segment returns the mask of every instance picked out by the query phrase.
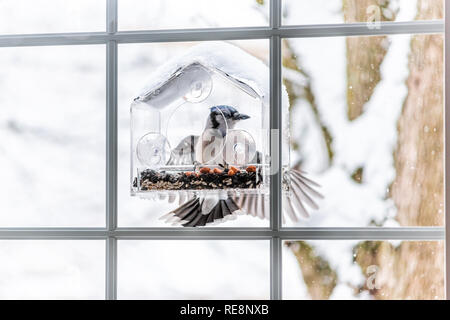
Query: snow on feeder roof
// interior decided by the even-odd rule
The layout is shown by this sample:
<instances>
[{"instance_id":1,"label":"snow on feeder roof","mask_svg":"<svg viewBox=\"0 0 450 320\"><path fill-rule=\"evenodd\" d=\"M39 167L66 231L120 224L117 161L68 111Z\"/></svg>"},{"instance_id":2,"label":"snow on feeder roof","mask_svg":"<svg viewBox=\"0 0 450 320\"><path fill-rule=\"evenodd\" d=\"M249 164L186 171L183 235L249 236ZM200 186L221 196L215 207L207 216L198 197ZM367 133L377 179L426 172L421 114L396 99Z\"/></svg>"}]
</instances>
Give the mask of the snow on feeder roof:
<instances>
[{"instance_id":1,"label":"snow on feeder roof","mask_svg":"<svg viewBox=\"0 0 450 320\"><path fill-rule=\"evenodd\" d=\"M185 67L194 64L199 64L211 70L223 73L226 76L232 81L245 88L250 87L268 106L270 93L269 86L270 83L269 78L270 74L269 69L265 63L236 46L226 42L207 42L192 47L184 54L170 60L156 70L142 91L136 99L145 100L148 95L163 86L172 79L174 75ZM286 89L283 84L283 109L288 108L288 97Z\"/></svg>"},{"instance_id":2,"label":"snow on feeder roof","mask_svg":"<svg viewBox=\"0 0 450 320\"><path fill-rule=\"evenodd\" d=\"M155 71L144 89L134 101L131 109L132 147L132 192L144 192L156 190L202 190L231 189L260 190L269 183L265 178L269 160L269 69L262 61L233 45L223 42L207 42L190 48L182 55L170 60ZM205 140L217 142L221 150L205 155L205 151L210 145L205 144ZM288 98L286 90L283 85L283 118L288 116ZM211 128L220 129L218 134L205 136ZM288 128L288 121L283 121L284 128ZM246 121L236 121L238 114L244 115L238 119ZM243 152L251 155L238 156ZM284 135L288 138L288 129ZM229 177L234 171L235 177Z\"/></svg>"}]
</instances>

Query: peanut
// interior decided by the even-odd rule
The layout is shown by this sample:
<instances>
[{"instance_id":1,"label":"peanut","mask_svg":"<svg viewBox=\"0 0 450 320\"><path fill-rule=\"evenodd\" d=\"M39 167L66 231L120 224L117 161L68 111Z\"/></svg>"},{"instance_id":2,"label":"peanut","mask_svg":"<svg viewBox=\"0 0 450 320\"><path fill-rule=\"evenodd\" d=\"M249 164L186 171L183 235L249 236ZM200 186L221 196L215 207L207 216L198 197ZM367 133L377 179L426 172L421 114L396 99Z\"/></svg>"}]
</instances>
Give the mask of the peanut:
<instances>
[{"instance_id":1,"label":"peanut","mask_svg":"<svg viewBox=\"0 0 450 320\"><path fill-rule=\"evenodd\" d=\"M210 171L210 168L206 167L204 167L200 169L200 173L205 174L210 173L211 169Z\"/></svg>"}]
</instances>

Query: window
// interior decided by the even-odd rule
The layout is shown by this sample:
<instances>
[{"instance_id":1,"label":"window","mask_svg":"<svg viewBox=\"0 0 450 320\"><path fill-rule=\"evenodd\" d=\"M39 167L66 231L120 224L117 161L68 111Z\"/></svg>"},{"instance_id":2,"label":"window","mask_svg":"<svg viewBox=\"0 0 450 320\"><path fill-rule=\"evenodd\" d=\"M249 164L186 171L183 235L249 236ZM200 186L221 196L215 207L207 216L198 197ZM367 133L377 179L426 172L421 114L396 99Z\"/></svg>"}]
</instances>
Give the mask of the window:
<instances>
[{"instance_id":1,"label":"window","mask_svg":"<svg viewBox=\"0 0 450 320\"><path fill-rule=\"evenodd\" d=\"M393 1L328 1L249 0L245 1L200 1L201 11L194 6L178 7L178 0L152 2L152 9L145 1L103 0L51 6L58 1L42 0L32 20L22 15L30 2L5 1L0 4L0 64L5 66L0 74L0 134L4 142L0 147L0 259L8 262L0 267L0 298L63 298L118 299L136 298L249 299L408 299L442 299L450 296L445 281L450 263L444 249L446 234L444 143L444 24L443 0ZM282 220L282 176L279 170L270 178L270 221L248 217L217 227L183 229L158 222L162 203L129 198L129 105L137 89L143 86L154 68L192 44L207 41L232 41L270 66L270 129L280 129L285 115L280 108L285 85L290 99L291 148L290 165L307 169L320 182L326 199L309 220L296 223ZM197 269L200 263L213 276L215 268L227 267L222 279L199 286L197 280L206 276ZM286 156L274 142L271 154L275 164L286 162ZM181 10L187 13L178 20L168 19ZM175 266L183 264L189 276L183 276ZM142 4L153 10L134 10ZM237 273L246 279L232 279ZM13 25L8 18L22 21ZM52 23L41 23L37 16ZM205 12L214 12L205 20ZM406 289L405 282L415 286Z\"/></svg>"}]
</instances>

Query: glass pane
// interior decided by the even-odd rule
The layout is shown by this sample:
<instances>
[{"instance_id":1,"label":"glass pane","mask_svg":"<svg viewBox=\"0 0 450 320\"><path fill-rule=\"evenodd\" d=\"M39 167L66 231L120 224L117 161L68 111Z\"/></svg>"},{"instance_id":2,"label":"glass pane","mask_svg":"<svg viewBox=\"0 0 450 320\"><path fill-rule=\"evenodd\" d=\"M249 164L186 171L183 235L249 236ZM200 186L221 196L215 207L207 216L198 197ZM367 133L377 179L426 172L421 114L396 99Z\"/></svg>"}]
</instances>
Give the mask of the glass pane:
<instances>
[{"instance_id":1,"label":"glass pane","mask_svg":"<svg viewBox=\"0 0 450 320\"><path fill-rule=\"evenodd\" d=\"M348 23L363 22L367 22L369 28L376 28L379 21L402 21L425 20L434 20L443 19L443 0L317 0L313 1L303 0L283 0L283 24L288 25L317 24Z\"/></svg>"},{"instance_id":2,"label":"glass pane","mask_svg":"<svg viewBox=\"0 0 450 320\"><path fill-rule=\"evenodd\" d=\"M104 299L105 285L105 241L67 240L0 240L0 287L0 299Z\"/></svg>"},{"instance_id":3,"label":"glass pane","mask_svg":"<svg viewBox=\"0 0 450 320\"><path fill-rule=\"evenodd\" d=\"M440 226L444 225L443 149L443 35L397 35L392 36L304 39L285 40L283 48L284 64L284 82L290 96L291 147L290 156L291 166L309 172L309 176L321 185L320 191L325 198L318 201L319 210L311 210L311 217L297 222L286 221L291 226L334 227L395 226ZM327 46L334 50L322 50Z\"/></svg>"},{"instance_id":4,"label":"glass pane","mask_svg":"<svg viewBox=\"0 0 450 320\"><path fill-rule=\"evenodd\" d=\"M216 0L197 0L191 1L169 0L119 0L119 30L148 29L181 29L185 28L226 27L263 26L267 26L269 17L269 0L230 0L226 1Z\"/></svg>"},{"instance_id":5,"label":"glass pane","mask_svg":"<svg viewBox=\"0 0 450 320\"><path fill-rule=\"evenodd\" d=\"M98 31L105 31L106 17L106 0L72 0L68 1L52 0L4 0L0 2L0 34L14 34L47 33L79 32Z\"/></svg>"},{"instance_id":6,"label":"glass pane","mask_svg":"<svg viewBox=\"0 0 450 320\"><path fill-rule=\"evenodd\" d=\"M2 196L0 202L0 226L104 226L105 218L105 46L69 46L55 47L0 48L0 62L3 67L0 77L0 134L2 138L2 144L0 148L0 192Z\"/></svg>"},{"instance_id":7,"label":"glass pane","mask_svg":"<svg viewBox=\"0 0 450 320\"><path fill-rule=\"evenodd\" d=\"M151 240L145 241L124 240L119 242L118 251L118 299L269 299L270 295L269 254L269 241L219 241L215 240L203 241L155 241Z\"/></svg>"},{"instance_id":8,"label":"glass pane","mask_svg":"<svg viewBox=\"0 0 450 320\"><path fill-rule=\"evenodd\" d=\"M222 48L216 50L211 54L206 54L207 58L220 72L224 71L229 75L239 74L239 79L245 82L246 76L257 77L267 91L268 85L269 68L263 62L267 61L269 52L268 40L248 40L229 43L222 42L192 43L170 43L119 45L119 52L119 160L119 203L119 225L124 226L133 226L172 227L171 223L167 223L158 218L179 206L179 192L174 203L169 203L167 195L163 200L158 199L144 200L136 196L130 197L130 121L130 106L142 89L150 84L167 81L171 85L173 79L171 69L183 68L192 59L196 60L200 56L205 57L203 52L211 52L211 48ZM236 87L240 86L240 82L215 82L217 78L213 76L210 97L214 97L215 105L231 105L241 112L250 106L255 106L251 112L255 110L251 117L235 127L247 130L253 134L258 151L263 149L265 140L256 138L261 137L261 122L257 121L264 113L260 100L258 106L255 98L249 99L247 93L236 92ZM177 126L171 126L171 130L165 130L159 121L156 127L161 127L159 132L167 137L172 148L176 147L186 136L200 134L204 131L210 112L211 105L208 99L197 104L190 104L188 109L179 109L170 116L171 121L176 121ZM219 225L225 227L268 227L268 220L246 215L240 215L235 219ZM224 48L233 52L245 56L245 62L236 62L233 55L216 59L214 54ZM163 102L171 106L181 89L176 89ZM154 122L145 124L145 129L139 136L150 131ZM135 178L135 169L131 172ZM271 214L266 210L267 217Z\"/></svg>"},{"instance_id":9,"label":"glass pane","mask_svg":"<svg viewBox=\"0 0 450 320\"><path fill-rule=\"evenodd\" d=\"M349 300L355 299L360 300L428 300L445 299L444 280L445 271L444 262L444 241L439 241L285 241L283 252L283 299L305 299L324 300L328 299Z\"/></svg>"}]
</instances>

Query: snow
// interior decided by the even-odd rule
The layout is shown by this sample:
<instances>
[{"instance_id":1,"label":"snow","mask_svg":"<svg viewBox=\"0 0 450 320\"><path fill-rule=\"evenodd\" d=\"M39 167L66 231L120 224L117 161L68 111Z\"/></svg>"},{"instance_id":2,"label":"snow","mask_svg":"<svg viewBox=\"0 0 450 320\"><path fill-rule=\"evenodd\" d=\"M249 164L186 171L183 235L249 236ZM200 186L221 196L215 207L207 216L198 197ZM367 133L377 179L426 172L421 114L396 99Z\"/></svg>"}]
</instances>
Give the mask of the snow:
<instances>
[{"instance_id":1,"label":"snow","mask_svg":"<svg viewBox=\"0 0 450 320\"><path fill-rule=\"evenodd\" d=\"M290 300L300 299L308 296L307 288L303 280L302 273L297 260L294 254L287 247L283 246L282 256L283 258L282 262L283 268L282 286L283 290L283 299Z\"/></svg>"},{"instance_id":2,"label":"snow","mask_svg":"<svg viewBox=\"0 0 450 320\"><path fill-rule=\"evenodd\" d=\"M2 0L0 3L0 34L19 34L42 33L71 32L82 32L105 31L106 9L105 11L106 0L68 0L64 1L46 0ZM30 10L30 3L34 4Z\"/></svg>"}]
</instances>

